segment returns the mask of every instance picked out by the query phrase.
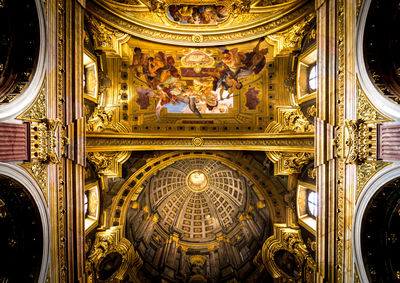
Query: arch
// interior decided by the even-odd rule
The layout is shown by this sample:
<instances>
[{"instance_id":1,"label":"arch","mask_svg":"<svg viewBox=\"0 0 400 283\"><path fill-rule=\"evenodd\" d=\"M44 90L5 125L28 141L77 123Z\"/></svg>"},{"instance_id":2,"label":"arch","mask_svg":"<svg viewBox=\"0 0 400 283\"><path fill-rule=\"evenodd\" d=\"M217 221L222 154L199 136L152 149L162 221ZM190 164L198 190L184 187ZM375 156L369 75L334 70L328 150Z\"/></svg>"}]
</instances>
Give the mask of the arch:
<instances>
[{"instance_id":1,"label":"arch","mask_svg":"<svg viewBox=\"0 0 400 283\"><path fill-rule=\"evenodd\" d=\"M117 226L121 225L125 228L125 216L128 210L129 204L131 200L135 201L143 189L142 183L148 178L160 170L174 163L179 160L194 158L203 158L217 160L223 164L238 171L242 174L247 176L255 185L253 188L260 200L265 200L269 208L272 222L279 222L284 216L284 206L282 198L280 194L273 185L271 180L264 182L256 178L255 174L257 170L251 170L254 172L249 172L251 165L247 164L246 160L240 160L240 164L234 160L226 153L220 152L216 153L198 152L185 151L181 152L171 152L150 160L143 166L128 178L119 191L115 198L111 207L110 219L108 225L110 226ZM261 171L258 176L258 178L262 177ZM269 192L263 187L269 187Z\"/></svg>"},{"instance_id":2,"label":"arch","mask_svg":"<svg viewBox=\"0 0 400 283\"><path fill-rule=\"evenodd\" d=\"M364 42L364 35L366 23L370 5L372 0L365 0L362 4L359 15L356 32L356 51L355 49L356 60L355 64L359 82L366 95L371 102L379 111L395 120L400 121L400 105L395 103L391 101L387 98L382 95L373 83L369 76L367 71L366 66L364 59L364 50L363 46Z\"/></svg>"},{"instance_id":3,"label":"arch","mask_svg":"<svg viewBox=\"0 0 400 283\"><path fill-rule=\"evenodd\" d=\"M379 170L367 183L360 195L357 202L354 212L353 227L353 236L354 258L358 273L361 282L369 282L367 272L365 268L363 259L362 250L361 240L362 222L367 207L371 200L378 191L383 186L392 180L400 176L400 163L395 163L383 168L380 172Z\"/></svg>"},{"instance_id":4,"label":"arch","mask_svg":"<svg viewBox=\"0 0 400 283\"><path fill-rule=\"evenodd\" d=\"M47 271L50 261L50 221L48 207L41 190L38 185L32 177L23 169L18 166L0 162L0 174L15 179L19 183L26 188L34 200L39 212L42 224L43 240L43 245L42 260L38 282L45 282L47 277Z\"/></svg>"},{"instance_id":5,"label":"arch","mask_svg":"<svg viewBox=\"0 0 400 283\"><path fill-rule=\"evenodd\" d=\"M46 69L47 42L46 19L46 15L44 7L43 1L39 0L35 0L38 19L39 25L40 41L37 65L33 73L33 77L24 91L17 97L12 101L4 105L0 106L0 121L6 121L11 120L19 114L29 107L39 93L42 87L45 75Z\"/></svg>"}]
</instances>

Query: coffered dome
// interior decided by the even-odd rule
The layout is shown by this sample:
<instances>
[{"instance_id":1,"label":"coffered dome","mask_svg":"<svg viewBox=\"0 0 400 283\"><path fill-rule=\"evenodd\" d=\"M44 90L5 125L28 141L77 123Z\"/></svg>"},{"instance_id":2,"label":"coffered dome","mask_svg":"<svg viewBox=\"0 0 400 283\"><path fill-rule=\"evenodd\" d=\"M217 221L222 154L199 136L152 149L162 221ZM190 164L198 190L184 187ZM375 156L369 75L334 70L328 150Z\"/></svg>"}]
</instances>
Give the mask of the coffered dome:
<instances>
[{"instance_id":1,"label":"coffered dome","mask_svg":"<svg viewBox=\"0 0 400 283\"><path fill-rule=\"evenodd\" d=\"M162 170L155 176L151 178L149 186L150 209L158 214L160 227L167 233L173 231L181 233L182 239L190 241L202 239L203 240L212 240L218 232L230 232L238 224L237 217L239 212L245 208L247 195L247 187L248 181L234 170L227 167L218 161L207 159L200 158L181 160Z\"/></svg>"}]
</instances>

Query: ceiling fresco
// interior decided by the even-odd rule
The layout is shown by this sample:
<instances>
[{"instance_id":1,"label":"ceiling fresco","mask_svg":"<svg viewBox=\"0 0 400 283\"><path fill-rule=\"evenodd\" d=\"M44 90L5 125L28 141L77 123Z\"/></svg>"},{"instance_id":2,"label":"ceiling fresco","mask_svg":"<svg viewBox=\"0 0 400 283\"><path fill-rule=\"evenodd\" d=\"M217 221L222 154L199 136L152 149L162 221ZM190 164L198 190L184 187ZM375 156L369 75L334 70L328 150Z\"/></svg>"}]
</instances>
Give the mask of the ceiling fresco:
<instances>
[{"instance_id":1,"label":"ceiling fresco","mask_svg":"<svg viewBox=\"0 0 400 283\"><path fill-rule=\"evenodd\" d=\"M255 120L255 116L266 112L267 98L265 85L267 85L266 57L269 45L262 39L257 41L236 46L213 48L186 48L156 44L133 39L128 43L133 49L132 63L128 68L128 91L132 97L132 110L137 116L138 121L145 123L156 120L160 123L175 123L179 121L183 123L215 123L207 118L217 119L226 123L237 121L237 117L249 120Z\"/></svg>"}]
</instances>

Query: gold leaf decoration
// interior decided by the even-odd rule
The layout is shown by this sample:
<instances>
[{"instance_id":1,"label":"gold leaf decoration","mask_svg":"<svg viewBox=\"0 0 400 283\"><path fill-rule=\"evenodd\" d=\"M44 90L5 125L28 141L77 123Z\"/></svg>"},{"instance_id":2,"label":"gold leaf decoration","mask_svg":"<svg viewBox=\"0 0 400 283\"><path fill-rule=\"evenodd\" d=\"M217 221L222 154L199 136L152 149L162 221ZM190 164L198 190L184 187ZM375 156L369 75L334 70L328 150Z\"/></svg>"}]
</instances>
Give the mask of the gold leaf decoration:
<instances>
[{"instance_id":1,"label":"gold leaf decoration","mask_svg":"<svg viewBox=\"0 0 400 283\"><path fill-rule=\"evenodd\" d=\"M48 196L47 181L48 179L47 164L46 164L39 162L28 162L30 163L26 163L18 164L23 168L35 179L39 186L42 191L44 197L46 201L47 204L48 202Z\"/></svg>"},{"instance_id":2,"label":"gold leaf decoration","mask_svg":"<svg viewBox=\"0 0 400 283\"><path fill-rule=\"evenodd\" d=\"M46 89L46 77L43 81L41 88L36 98L29 108L22 113L17 117L17 119L29 121L39 121L46 117L47 117L47 110Z\"/></svg>"}]
</instances>

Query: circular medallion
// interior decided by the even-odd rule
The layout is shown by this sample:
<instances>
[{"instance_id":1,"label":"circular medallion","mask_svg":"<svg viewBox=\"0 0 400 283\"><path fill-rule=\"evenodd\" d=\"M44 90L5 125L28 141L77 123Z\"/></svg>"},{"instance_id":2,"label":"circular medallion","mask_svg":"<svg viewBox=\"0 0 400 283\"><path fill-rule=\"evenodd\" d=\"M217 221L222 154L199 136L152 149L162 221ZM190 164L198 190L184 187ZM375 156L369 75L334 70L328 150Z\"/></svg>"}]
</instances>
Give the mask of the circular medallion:
<instances>
[{"instance_id":1,"label":"circular medallion","mask_svg":"<svg viewBox=\"0 0 400 283\"><path fill-rule=\"evenodd\" d=\"M186 182L190 190L197 193L205 191L208 187L209 183L209 179L207 174L203 171L199 170L193 170L187 175Z\"/></svg>"},{"instance_id":2,"label":"circular medallion","mask_svg":"<svg viewBox=\"0 0 400 283\"><path fill-rule=\"evenodd\" d=\"M192 143L194 146L198 146L198 147L203 145L204 144L204 140L200 137L196 137L192 139Z\"/></svg>"}]
</instances>

